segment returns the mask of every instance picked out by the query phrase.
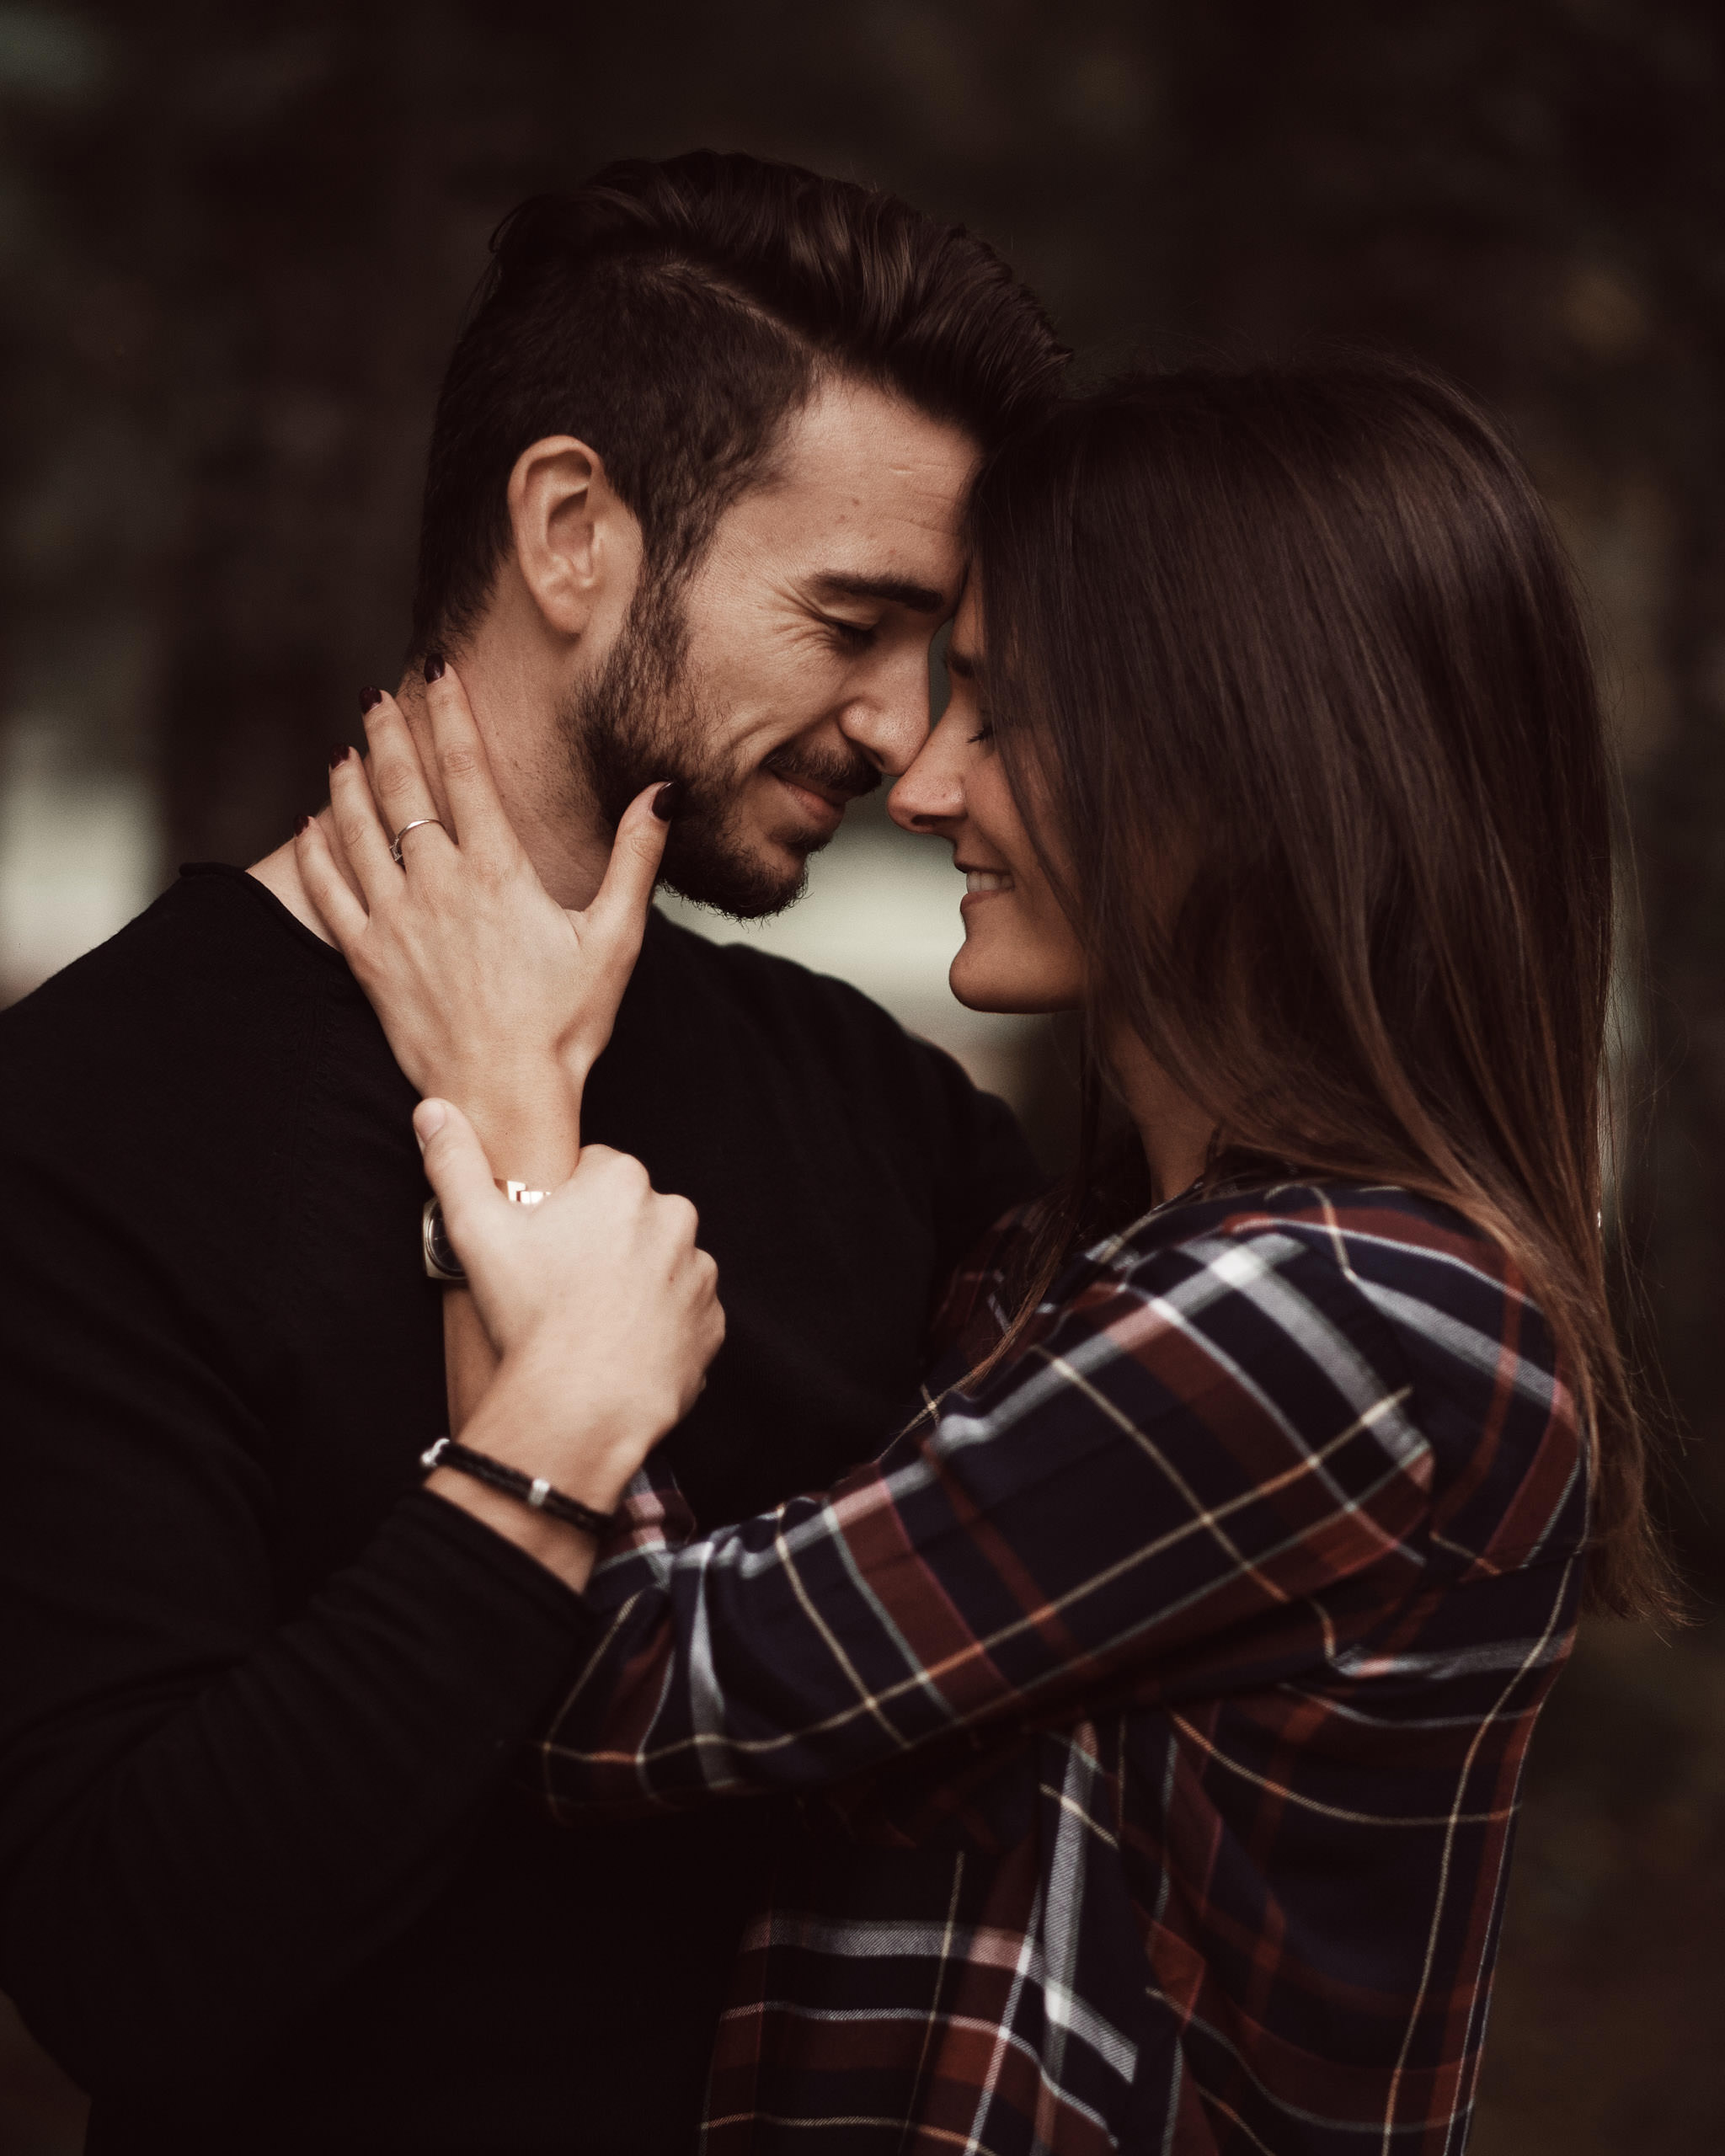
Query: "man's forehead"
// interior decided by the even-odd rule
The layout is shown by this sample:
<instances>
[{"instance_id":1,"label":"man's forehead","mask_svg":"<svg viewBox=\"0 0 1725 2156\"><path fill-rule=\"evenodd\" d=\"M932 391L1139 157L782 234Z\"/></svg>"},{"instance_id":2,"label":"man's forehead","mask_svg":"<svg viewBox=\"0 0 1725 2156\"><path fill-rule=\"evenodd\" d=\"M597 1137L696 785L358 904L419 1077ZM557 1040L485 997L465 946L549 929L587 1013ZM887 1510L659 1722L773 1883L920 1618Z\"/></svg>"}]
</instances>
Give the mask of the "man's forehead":
<instances>
[{"instance_id":1,"label":"man's forehead","mask_svg":"<svg viewBox=\"0 0 1725 2156\"><path fill-rule=\"evenodd\" d=\"M964 571L962 515L980 449L961 430L871 385L838 382L820 389L788 427L768 476L736 503L718 536L748 547L762 567L818 603L877 600L938 621L954 606Z\"/></svg>"},{"instance_id":2,"label":"man's forehead","mask_svg":"<svg viewBox=\"0 0 1725 2156\"><path fill-rule=\"evenodd\" d=\"M768 485L774 492L813 497L845 497L854 510L937 515L943 524L955 522L981 452L979 445L956 424L931 415L892 392L868 383L838 378L823 384L787 424Z\"/></svg>"}]
</instances>

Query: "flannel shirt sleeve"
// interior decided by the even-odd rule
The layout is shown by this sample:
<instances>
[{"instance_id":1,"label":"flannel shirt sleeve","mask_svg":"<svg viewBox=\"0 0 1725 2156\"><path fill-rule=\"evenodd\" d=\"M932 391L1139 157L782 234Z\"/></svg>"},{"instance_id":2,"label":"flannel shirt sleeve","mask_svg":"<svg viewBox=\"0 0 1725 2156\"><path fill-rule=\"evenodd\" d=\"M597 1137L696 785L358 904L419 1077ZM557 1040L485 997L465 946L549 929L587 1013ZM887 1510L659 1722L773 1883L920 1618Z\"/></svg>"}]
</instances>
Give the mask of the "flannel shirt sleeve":
<instances>
[{"instance_id":1,"label":"flannel shirt sleeve","mask_svg":"<svg viewBox=\"0 0 1725 2156\"><path fill-rule=\"evenodd\" d=\"M1128 1681L1140 1692L1200 1662L1211 1684L1230 1655L1260 1663L1282 1611L1378 1567L1398 1595L1418 1582L1433 1466L1429 1444L1408 1416L1409 1383L1388 1329L1334 1258L1271 1222L1198 1237L1117 1264L1065 1308L1038 1342L836 1486L674 1549L655 1513L641 1551L623 1545L597 1579L610 1623L542 1747L542 1785L553 1808L628 1807L840 1781L965 1730L1054 1719Z\"/></svg>"}]
</instances>

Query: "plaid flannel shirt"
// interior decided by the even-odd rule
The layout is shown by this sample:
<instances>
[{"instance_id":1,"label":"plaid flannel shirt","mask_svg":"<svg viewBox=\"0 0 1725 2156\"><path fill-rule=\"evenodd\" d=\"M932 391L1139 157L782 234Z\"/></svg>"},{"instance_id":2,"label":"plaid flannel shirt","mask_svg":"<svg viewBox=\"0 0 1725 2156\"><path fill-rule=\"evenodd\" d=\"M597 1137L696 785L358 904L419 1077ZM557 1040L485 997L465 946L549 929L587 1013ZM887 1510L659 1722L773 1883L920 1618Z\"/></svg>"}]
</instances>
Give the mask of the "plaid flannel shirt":
<instances>
[{"instance_id":1,"label":"plaid flannel shirt","mask_svg":"<svg viewBox=\"0 0 1725 2156\"><path fill-rule=\"evenodd\" d=\"M1467 2133L1524 1748L1572 1636L1587 1521L1586 1465L1546 1330L1504 1257L1453 1214L1396 1191L1332 1185L1260 1189L1167 1205L1071 1265L1020 1347L971 1389L930 1396L917 1422L836 1489L698 1540L676 1486L640 1478L588 1593L608 1623L542 1751L553 1806L635 1808L788 1789L800 1799L770 1896L745 1936L709 2077L703 2148L1028 2156L1035 2151L1455 2156ZM959 1282L953 1378L972 1367L1003 1251Z\"/></svg>"}]
</instances>

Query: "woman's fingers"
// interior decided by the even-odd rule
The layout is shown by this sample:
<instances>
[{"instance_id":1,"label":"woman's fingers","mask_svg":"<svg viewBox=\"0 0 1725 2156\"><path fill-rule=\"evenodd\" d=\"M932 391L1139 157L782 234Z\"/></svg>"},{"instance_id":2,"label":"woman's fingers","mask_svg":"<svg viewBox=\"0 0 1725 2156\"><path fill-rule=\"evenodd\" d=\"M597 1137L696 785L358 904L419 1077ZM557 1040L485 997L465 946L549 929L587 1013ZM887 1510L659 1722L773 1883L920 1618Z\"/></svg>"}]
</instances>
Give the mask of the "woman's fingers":
<instances>
[{"instance_id":1,"label":"woman's fingers","mask_svg":"<svg viewBox=\"0 0 1725 2156\"><path fill-rule=\"evenodd\" d=\"M414 1111L414 1127L421 1148L425 1174L441 1205L446 1229L458 1255L464 1255L463 1244L480 1225L486 1209L503 1203L493 1182L490 1165L468 1119L451 1102L433 1097L422 1101Z\"/></svg>"},{"instance_id":2,"label":"woman's fingers","mask_svg":"<svg viewBox=\"0 0 1725 2156\"><path fill-rule=\"evenodd\" d=\"M351 963L355 945L368 924L370 915L340 872L320 819L312 818L304 820L296 832L295 849L302 883L342 955Z\"/></svg>"},{"instance_id":3,"label":"woman's fingers","mask_svg":"<svg viewBox=\"0 0 1725 2156\"><path fill-rule=\"evenodd\" d=\"M632 968L640 947L647 915L661 865L670 825L656 806L664 787L656 784L635 798L619 822L607 867L599 890L581 919L583 941L597 935L607 958Z\"/></svg>"},{"instance_id":4,"label":"woman's fingers","mask_svg":"<svg viewBox=\"0 0 1725 2156\"><path fill-rule=\"evenodd\" d=\"M390 835L384 830L363 761L349 750L330 764L330 806L341 850L359 884L367 908L372 912L391 895L400 874L390 851Z\"/></svg>"},{"instance_id":5,"label":"woman's fingers","mask_svg":"<svg viewBox=\"0 0 1725 2156\"><path fill-rule=\"evenodd\" d=\"M462 853L482 865L505 864L514 859L518 844L494 783L485 746L458 675L446 663L442 672L427 683L425 692L437 774Z\"/></svg>"},{"instance_id":6,"label":"woman's fingers","mask_svg":"<svg viewBox=\"0 0 1725 2156\"><path fill-rule=\"evenodd\" d=\"M393 697L382 691L369 691L364 718L368 742L370 787L389 843L413 823L422 825L404 841L403 861L424 858L431 849L448 847L451 836L441 828L443 813L435 797L406 718Z\"/></svg>"}]
</instances>

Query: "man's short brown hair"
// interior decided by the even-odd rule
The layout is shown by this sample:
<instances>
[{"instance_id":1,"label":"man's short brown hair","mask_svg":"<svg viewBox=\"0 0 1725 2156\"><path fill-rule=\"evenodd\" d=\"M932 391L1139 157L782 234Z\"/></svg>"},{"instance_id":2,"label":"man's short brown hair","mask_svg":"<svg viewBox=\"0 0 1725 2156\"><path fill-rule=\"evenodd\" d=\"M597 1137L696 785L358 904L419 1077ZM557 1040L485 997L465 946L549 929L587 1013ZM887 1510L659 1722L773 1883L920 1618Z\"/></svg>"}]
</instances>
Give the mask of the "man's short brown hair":
<instances>
[{"instance_id":1,"label":"man's short brown hair","mask_svg":"<svg viewBox=\"0 0 1725 2156\"><path fill-rule=\"evenodd\" d=\"M640 522L649 568L670 575L695 560L723 511L761 472L778 428L827 369L880 385L991 446L1055 394L1066 356L1040 306L988 243L884 192L744 156L698 151L661 163L615 163L573 195L537 196L512 212L492 237L492 261L451 359L439 400L428 466L414 615L414 651L460 640L483 612L510 535L505 488L515 460L534 440L568 433L602 456L611 485Z\"/></svg>"}]
</instances>

